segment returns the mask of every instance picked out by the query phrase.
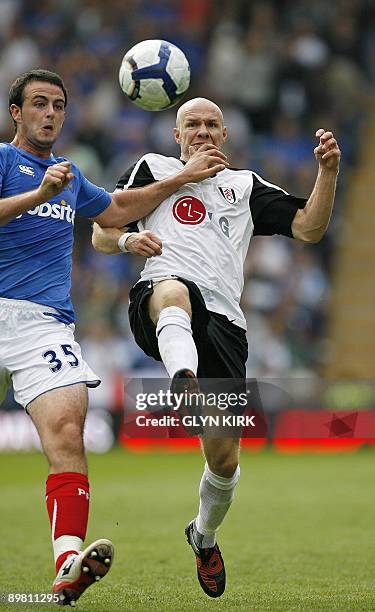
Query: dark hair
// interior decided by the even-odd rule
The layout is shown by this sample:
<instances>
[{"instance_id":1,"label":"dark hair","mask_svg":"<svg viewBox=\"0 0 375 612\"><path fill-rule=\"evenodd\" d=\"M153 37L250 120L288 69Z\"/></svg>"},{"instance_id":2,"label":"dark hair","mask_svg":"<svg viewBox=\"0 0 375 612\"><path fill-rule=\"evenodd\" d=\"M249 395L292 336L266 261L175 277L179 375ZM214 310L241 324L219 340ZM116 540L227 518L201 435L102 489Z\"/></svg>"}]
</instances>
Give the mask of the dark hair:
<instances>
[{"instance_id":1,"label":"dark hair","mask_svg":"<svg viewBox=\"0 0 375 612\"><path fill-rule=\"evenodd\" d=\"M34 69L20 75L12 84L9 91L9 101L8 105L9 111L12 104L22 107L24 100L24 90L27 84L33 81L39 81L51 83L60 87L63 92L65 100L64 103L65 108L67 104L67 92L62 79L58 74L48 70L40 69ZM16 123L13 121L16 129Z\"/></svg>"}]
</instances>

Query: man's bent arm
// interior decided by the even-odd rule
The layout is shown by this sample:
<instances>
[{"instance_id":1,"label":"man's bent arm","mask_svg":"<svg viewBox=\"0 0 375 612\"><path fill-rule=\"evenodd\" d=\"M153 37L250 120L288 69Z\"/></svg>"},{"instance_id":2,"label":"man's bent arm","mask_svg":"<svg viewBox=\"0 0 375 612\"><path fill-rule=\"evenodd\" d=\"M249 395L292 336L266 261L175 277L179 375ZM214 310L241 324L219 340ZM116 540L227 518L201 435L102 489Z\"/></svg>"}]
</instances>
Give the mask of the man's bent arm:
<instances>
[{"instance_id":1,"label":"man's bent arm","mask_svg":"<svg viewBox=\"0 0 375 612\"><path fill-rule=\"evenodd\" d=\"M128 227L121 230L116 228L103 228L94 222L92 240L92 244L97 251L108 255L119 254L125 252L143 256L147 258L157 256L162 254L162 243L159 237L149 230L144 230L140 232L127 232ZM121 244L122 248L119 247L119 240L125 233L127 237L125 244Z\"/></svg>"},{"instance_id":2,"label":"man's bent arm","mask_svg":"<svg viewBox=\"0 0 375 612\"><path fill-rule=\"evenodd\" d=\"M192 156L181 171L174 175L146 186L122 191L117 191L112 194L112 201L106 210L94 218L94 221L103 227L123 227L149 214L164 200L174 193L185 184L191 182L198 182L210 177L223 170L227 167L226 158L224 154L212 145L202 145L198 151Z\"/></svg>"},{"instance_id":3,"label":"man's bent arm","mask_svg":"<svg viewBox=\"0 0 375 612\"><path fill-rule=\"evenodd\" d=\"M328 226L332 211L334 201L340 158L340 150L331 132L326 132L322 129L317 131L316 135L320 138L320 144L314 150L315 156L319 163L318 175L312 192L304 208L298 210L292 223L292 232L294 237L308 243L316 243L322 238Z\"/></svg>"},{"instance_id":4,"label":"man's bent arm","mask_svg":"<svg viewBox=\"0 0 375 612\"><path fill-rule=\"evenodd\" d=\"M144 187L134 188L127 190L114 192L112 195L112 200L108 208L102 213L95 218L95 222L103 227L119 227L127 225L145 216L154 210L160 203L179 189L186 181L178 174L161 181L157 181Z\"/></svg>"},{"instance_id":5,"label":"man's bent arm","mask_svg":"<svg viewBox=\"0 0 375 612\"><path fill-rule=\"evenodd\" d=\"M95 249L96 250L101 253L109 255L115 254L119 254L122 252L118 245L118 241L121 236L126 232L126 228L121 230L117 228L113 227L104 228L96 223L93 224L92 244Z\"/></svg>"},{"instance_id":6,"label":"man's bent arm","mask_svg":"<svg viewBox=\"0 0 375 612\"><path fill-rule=\"evenodd\" d=\"M71 172L71 166L69 162L62 162L48 167L46 171L41 184L37 189L5 198L0 199L0 225L5 225L18 216L45 202L51 197L61 192L69 183L73 176Z\"/></svg>"},{"instance_id":7,"label":"man's bent arm","mask_svg":"<svg viewBox=\"0 0 375 612\"><path fill-rule=\"evenodd\" d=\"M0 226L5 225L18 216L30 210L36 206L44 202L46 200L41 195L38 189L35 190L0 199Z\"/></svg>"}]
</instances>

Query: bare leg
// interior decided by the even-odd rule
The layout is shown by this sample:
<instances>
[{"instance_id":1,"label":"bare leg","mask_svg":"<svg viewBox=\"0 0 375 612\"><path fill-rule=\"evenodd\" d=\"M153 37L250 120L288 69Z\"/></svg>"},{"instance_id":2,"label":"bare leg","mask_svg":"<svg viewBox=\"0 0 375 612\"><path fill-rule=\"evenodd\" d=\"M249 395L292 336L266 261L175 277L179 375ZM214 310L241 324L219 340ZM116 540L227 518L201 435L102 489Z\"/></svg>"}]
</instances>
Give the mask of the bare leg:
<instances>
[{"instance_id":1,"label":"bare leg","mask_svg":"<svg viewBox=\"0 0 375 612\"><path fill-rule=\"evenodd\" d=\"M165 307L176 306L182 308L188 314L191 320L192 312L188 288L185 284L177 280L169 279L154 284L154 289L153 293L150 297L149 304L149 312L151 320L152 320L156 326L161 312Z\"/></svg>"},{"instance_id":2,"label":"bare leg","mask_svg":"<svg viewBox=\"0 0 375 612\"><path fill-rule=\"evenodd\" d=\"M81 383L53 390L43 394L33 401L28 407L28 411L38 432L44 452L49 464L49 473L54 474L64 472L77 472L87 475L87 465L83 442L83 429L87 410L88 400L86 384Z\"/></svg>"},{"instance_id":3,"label":"bare leg","mask_svg":"<svg viewBox=\"0 0 375 612\"><path fill-rule=\"evenodd\" d=\"M209 468L213 473L226 478L231 478L235 472L239 464L240 446L240 438L222 438L202 437L202 443L203 451Z\"/></svg>"}]
</instances>

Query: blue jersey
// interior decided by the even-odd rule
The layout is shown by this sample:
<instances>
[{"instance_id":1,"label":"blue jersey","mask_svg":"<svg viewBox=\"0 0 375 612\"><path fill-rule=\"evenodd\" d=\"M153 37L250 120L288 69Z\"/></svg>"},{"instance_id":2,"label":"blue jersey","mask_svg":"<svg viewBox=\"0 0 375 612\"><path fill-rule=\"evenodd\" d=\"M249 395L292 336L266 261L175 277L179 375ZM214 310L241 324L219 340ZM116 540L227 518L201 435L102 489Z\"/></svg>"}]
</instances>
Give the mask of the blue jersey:
<instances>
[{"instance_id":1,"label":"blue jersey","mask_svg":"<svg viewBox=\"0 0 375 612\"><path fill-rule=\"evenodd\" d=\"M76 215L89 218L97 216L107 208L112 200L110 194L88 181L72 163L73 180L62 192L0 227L0 297L10 299L27 300L52 307L59 312L57 318L66 323L74 322L74 312L70 297L74 219ZM41 183L47 167L65 160L60 157L56 158L52 155L47 159L42 159L10 144L0 144L0 198L5 198L36 189Z\"/></svg>"}]
</instances>

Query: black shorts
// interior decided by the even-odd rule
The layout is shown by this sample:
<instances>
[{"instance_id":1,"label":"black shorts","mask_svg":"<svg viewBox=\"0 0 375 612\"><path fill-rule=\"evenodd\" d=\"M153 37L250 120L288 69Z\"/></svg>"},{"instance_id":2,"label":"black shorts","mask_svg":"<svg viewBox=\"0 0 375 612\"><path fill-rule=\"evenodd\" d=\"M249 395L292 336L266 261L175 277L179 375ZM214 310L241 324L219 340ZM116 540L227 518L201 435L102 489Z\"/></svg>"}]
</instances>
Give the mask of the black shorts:
<instances>
[{"instance_id":1,"label":"black shorts","mask_svg":"<svg viewBox=\"0 0 375 612\"><path fill-rule=\"evenodd\" d=\"M192 309L192 331L198 354L198 368L197 377L202 378L224 378L246 379L246 364L248 353L248 346L245 330L231 323L226 316L207 310L202 294L196 284L181 278L177 278L188 287ZM153 293L153 281L140 281L130 290L130 300L129 315L130 325L136 342L145 353L157 360L161 361L156 334L156 328L149 316L148 307L149 296Z\"/></svg>"}]
</instances>

